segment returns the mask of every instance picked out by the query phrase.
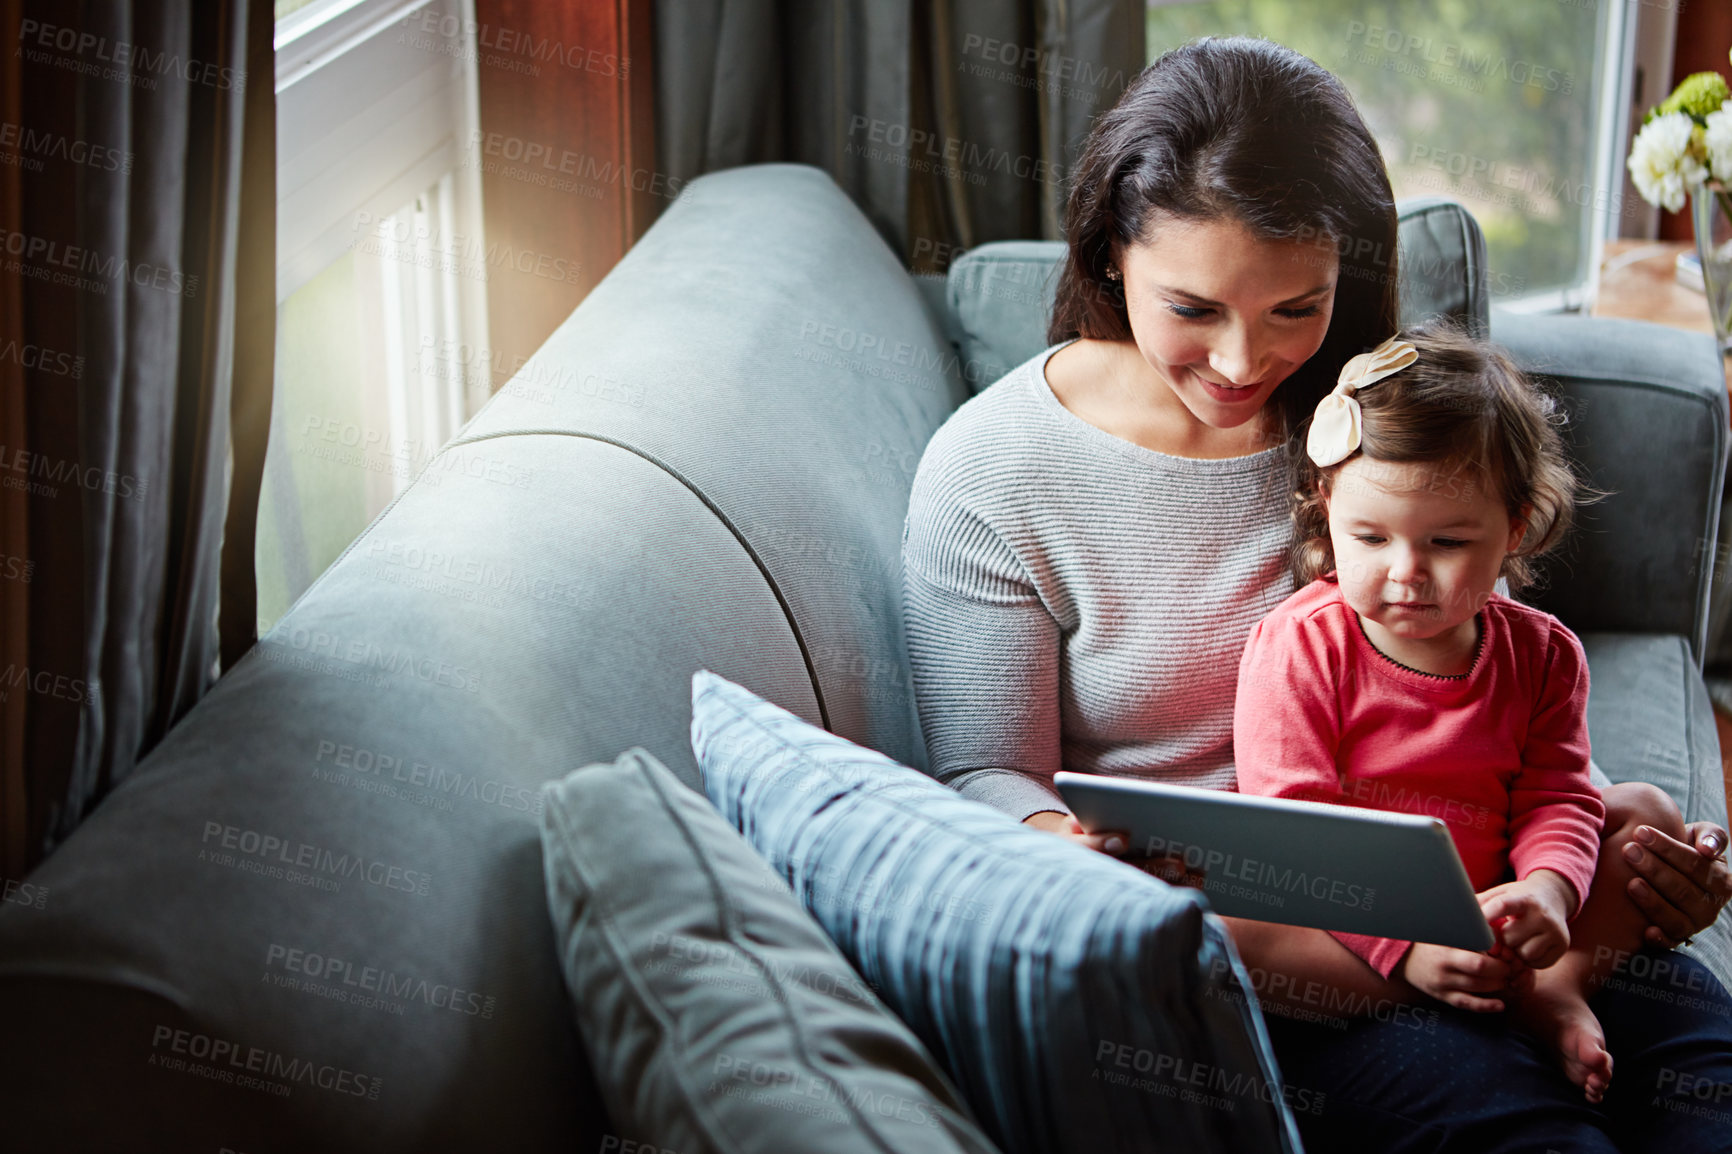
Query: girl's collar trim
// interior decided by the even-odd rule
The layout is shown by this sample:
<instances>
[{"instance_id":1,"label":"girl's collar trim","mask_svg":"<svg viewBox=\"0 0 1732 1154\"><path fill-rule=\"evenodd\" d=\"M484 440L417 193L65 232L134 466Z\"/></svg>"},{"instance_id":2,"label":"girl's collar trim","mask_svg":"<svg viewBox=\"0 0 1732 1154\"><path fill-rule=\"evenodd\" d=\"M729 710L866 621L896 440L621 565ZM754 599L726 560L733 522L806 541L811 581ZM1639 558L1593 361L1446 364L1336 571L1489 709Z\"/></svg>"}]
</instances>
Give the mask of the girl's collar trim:
<instances>
[{"instance_id":1,"label":"girl's collar trim","mask_svg":"<svg viewBox=\"0 0 1732 1154\"><path fill-rule=\"evenodd\" d=\"M1380 649L1366 632L1362 618L1348 606L1362 638L1371 650L1388 663L1409 673L1442 682L1464 682L1471 678L1478 667L1488 634L1487 622L1482 618L1479 622L1478 637L1469 669L1464 673L1449 675L1437 674L1417 669L1392 657Z\"/></svg>"}]
</instances>

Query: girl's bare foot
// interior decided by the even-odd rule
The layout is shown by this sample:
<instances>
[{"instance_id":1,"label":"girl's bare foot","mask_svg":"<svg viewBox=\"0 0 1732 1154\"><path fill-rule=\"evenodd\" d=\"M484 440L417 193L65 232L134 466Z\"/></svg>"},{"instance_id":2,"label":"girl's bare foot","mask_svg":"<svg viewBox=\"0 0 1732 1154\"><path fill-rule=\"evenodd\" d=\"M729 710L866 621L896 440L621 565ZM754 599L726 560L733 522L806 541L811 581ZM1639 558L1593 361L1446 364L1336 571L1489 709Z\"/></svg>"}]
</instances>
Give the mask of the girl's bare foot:
<instances>
[{"instance_id":1,"label":"girl's bare foot","mask_svg":"<svg viewBox=\"0 0 1732 1154\"><path fill-rule=\"evenodd\" d=\"M1612 1076L1613 1060L1606 1047L1603 1029L1581 993L1572 983L1555 981L1550 973L1542 971L1534 975L1536 980L1525 984L1513 1006L1518 1019L1528 1030L1547 1043L1558 1053L1564 1071L1572 1082L1583 1089L1587 1102L1601 1102Z\"/></svg>"}]
</instances>

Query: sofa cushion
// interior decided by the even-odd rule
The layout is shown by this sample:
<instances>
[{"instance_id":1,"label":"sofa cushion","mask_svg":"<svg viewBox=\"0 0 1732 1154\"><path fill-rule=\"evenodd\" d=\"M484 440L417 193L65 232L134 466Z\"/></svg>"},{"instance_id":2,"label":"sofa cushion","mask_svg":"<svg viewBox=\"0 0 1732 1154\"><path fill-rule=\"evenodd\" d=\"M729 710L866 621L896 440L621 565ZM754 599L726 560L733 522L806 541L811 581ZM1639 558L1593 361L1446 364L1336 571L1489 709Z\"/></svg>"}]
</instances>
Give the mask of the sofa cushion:
<instances>
[{"instance_id":1,"label":"sofa cushion","mask_svg":"<svg viewBox=\"0 0 1732 1154\"><path fill-rule=\"evenodd\" d=\"M888 1005L910 1024L955 1079L994 1142L1012 1152L1144 1150L1156 1134L1163 1150L1243 1152L1294 1149L1297 1142L1261 1018L1225 931L1196 891L1170 887L1134 868L1020 824L878 754L818 729L722 678L701 670L693 679L692 743L710 798L765 856Z\"/></svg>"},{"instance_id":2,"label":"sofa cushion","mask_svg":"<svg viewBox=\"0 0 1732 1154\"><path fill-rule=\"evenodd\" d=\"M1591 691L1586 713L1595 760L1613 782L1640 780L1660 786L1670 794L1690 820L1724 821L1725 815L1719 746L1711 704L1687 643L1683 637L1612 633L1587 633L1580 636L1589 664Z\"/></svg>"},{"instance_id":3,"label":"sofa cushion","mask_svg":"<svg viewBox=\"0 0 1732 1154\"><path fill-rule=\"evenodd\" d=\"M957 345L964 380L976 393L1047 347L1047 327L1052 311L1059 264L1066 250L1064 241L1019 241L983 243L954 260L948 274L949 331ZM1436 198L1422 198L1398 204L1402 317L1404 325L1439 314L1459 318L1481 333L1487 329L1487 306L1484 237L1474 217L1458 204Z\"/></svg>"},{"instance_id":4,"label":"sofa cushion","mask_svg":"<svg viewBox=\"0 0 1732 1154\"><path fill-rule=\"evenodd\" d=\"M1614 782L1641 780L1660 786L1677 802L1687 821L1709 820L1725 826L1727 816L1720 750L1711 703L1686 640L1679 636L1591 633L1580 636L1591 671L1587 717L1594 759ZM1728 988L1732 988L1732 915L1723 915L1709 932L1697 935L1693 949Z\"/></svg>"},{"instance_id":5,"label":"sofa cushion","mask_svg":"<svg viewBox=\"0 0 1732 1154\"><path fill-rule=\"evenodd\" d=\"M632 748L612 763L587 766L543 788L542 834L547 891L559 956L579 1027L622 1148L628 1139L650 1150L883 1152L909 1150L985 1154L993 1150L917 1038L878 1001L781 881L711 806L644 750Z\"/></svg>"}]
</instances>

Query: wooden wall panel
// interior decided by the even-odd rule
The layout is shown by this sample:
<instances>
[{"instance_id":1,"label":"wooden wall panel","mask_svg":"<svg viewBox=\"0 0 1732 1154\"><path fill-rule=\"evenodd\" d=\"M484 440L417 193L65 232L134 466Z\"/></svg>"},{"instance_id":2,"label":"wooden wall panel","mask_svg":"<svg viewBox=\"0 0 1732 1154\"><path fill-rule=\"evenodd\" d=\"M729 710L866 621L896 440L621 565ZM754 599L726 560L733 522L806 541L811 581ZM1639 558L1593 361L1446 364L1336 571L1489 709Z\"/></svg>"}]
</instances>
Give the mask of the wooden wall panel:
<instances>
[{"instance_id":1,"label":"wooden wall panel","mask_svg":"<svg viewBox=\"0 0 1732 1154\"><path fill-rule=\"evenodd\" d=\"M617 262L667 200L666 181L654 169L651 0L476 0L482 190L489 261L488 303L494 389L499 388Z\"/></svg>"}]
</instances>

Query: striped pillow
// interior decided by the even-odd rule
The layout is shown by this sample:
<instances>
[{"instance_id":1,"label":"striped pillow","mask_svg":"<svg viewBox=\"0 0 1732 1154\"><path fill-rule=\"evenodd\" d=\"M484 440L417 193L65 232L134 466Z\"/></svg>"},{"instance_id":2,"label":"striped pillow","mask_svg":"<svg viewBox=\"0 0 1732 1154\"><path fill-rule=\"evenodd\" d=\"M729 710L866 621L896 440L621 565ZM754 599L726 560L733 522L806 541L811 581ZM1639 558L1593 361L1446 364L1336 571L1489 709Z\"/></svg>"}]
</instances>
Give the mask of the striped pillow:
<instances>
[{"instance_id":1,"label":"striped pillow","mask_svg":"<svg viewBox=\"0 0 1732 1154\"><path fill-rule=\"evenodd\" d=\"M1154 1149L1231 1154L1298 1149L1297 1137L1258 1009L1224 929L1194 891L1169 886L1132 867L1017 822L877 753L814 727L739 686L701 669L693 678L692 744L711 800L770 863L883 1000L910 1025L949 1072L989 1134L1009 1154Z\"/></svg>"}]
</instances>

